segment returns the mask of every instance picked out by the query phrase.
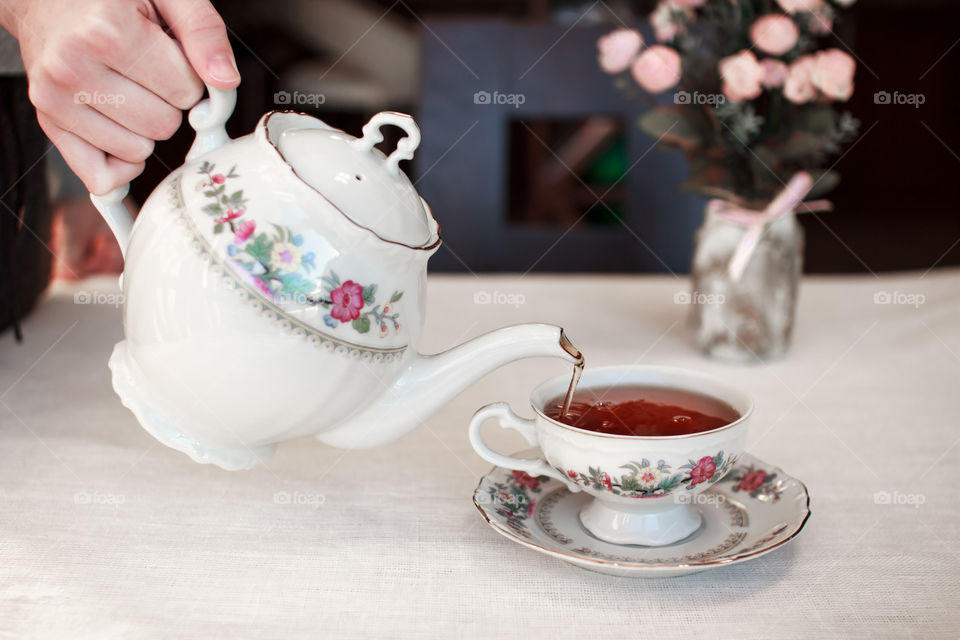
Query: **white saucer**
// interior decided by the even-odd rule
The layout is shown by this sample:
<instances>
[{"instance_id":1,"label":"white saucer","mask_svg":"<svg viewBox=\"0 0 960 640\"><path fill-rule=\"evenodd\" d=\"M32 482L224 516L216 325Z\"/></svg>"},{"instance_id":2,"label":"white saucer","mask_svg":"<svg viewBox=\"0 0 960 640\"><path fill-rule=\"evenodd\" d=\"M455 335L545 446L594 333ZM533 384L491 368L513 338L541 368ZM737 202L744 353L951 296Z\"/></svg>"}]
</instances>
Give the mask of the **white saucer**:
<instances>
[{"instance_id":1,"label":"white saucer","mask_svg":"<svg viewBox=\"0 0 960 640\"><path fill-rule=\"evenodd\" d=\"M597 539L584 529L577 517L581 508L591 497L584 493L572 493L557 480L544 476L533 478L525 474L497 467L481 479L474 495L474 503L489 525L506 537L530 548L592 571L620 576L645 578L679 576L746 561L770 552L794 538L802 529L810 515L808 491L802 482L748 454L743 454L733 469L711 489L692 497L703 516L703 525L688 538L667 546L657 547L612 544ZM535 457L537 449L515 454L523 457Z\"/></svg>"}]
</instances>

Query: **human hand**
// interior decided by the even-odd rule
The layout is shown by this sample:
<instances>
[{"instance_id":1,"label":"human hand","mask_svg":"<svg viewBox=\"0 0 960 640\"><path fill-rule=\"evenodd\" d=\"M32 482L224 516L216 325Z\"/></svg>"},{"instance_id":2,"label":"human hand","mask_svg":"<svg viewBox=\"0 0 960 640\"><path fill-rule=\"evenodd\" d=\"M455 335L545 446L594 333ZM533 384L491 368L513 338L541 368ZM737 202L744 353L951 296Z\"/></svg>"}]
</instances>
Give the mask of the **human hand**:
<instances>
[{"instance_id":1,"label":"human hand","mask_svg":"<svg viewBox=\"0 0 960 640\"><path fill-rule=\"evenodd\" d=\"M29 94L41 127L91 193L104 194L138 176L153 151L154 141L170 138L180 126L183 111L195 105L203 93L203 83L226 90L237 86L240 80L223 21L208 0L8 0L0 3L0 23L18 38L29 82ZM177 40L166 33L165 25Z\"/></svg>"}]
</instances>

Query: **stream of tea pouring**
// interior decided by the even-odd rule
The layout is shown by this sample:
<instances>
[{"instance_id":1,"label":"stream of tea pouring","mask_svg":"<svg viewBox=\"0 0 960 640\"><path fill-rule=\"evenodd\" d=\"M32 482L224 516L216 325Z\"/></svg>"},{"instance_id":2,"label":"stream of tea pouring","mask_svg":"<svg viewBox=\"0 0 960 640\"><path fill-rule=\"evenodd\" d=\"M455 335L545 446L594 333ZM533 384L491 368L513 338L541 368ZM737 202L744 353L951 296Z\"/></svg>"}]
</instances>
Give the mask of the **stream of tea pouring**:
<instances>
[{"instance_id":1,"label":"stream of tea pouring","mask_svg":"<svg viewBox=\"0 0 960 640\"><path fill-rule=\"evenodd\" d=\"M566 418L572 403L573 398L585 365L585 360L581 352L575 348L566 336L562 334L561 339L561 347L569 353L575 360L571 381L566 394L560 415L561 419Z\"/></svg>"}]
</instances>

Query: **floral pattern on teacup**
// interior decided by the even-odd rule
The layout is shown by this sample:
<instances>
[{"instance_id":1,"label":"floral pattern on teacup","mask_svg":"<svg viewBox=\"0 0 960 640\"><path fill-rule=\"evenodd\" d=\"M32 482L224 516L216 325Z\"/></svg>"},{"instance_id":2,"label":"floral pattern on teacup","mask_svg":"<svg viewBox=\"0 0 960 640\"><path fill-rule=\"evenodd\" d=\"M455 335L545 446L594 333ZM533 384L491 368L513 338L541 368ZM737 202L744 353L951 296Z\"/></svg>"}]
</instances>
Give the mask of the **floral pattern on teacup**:
<instances>
[{"instance_id":1,"label":"floral pattern on teacup","mask_svg":"<svg viewBox=\"0 0 960 640\"><path fill-rule=\"evenodd\" d=\"M736 460L725 455L723 451L719 451L715 456L702 456L699 460L691 460L675 470L662 459L653 465L648 459L643 459L639 462L631 462L619 468L628 470L618 476L612 476L609 472L590 466L586 472L568 469L556 468L571 481L579 486L599 491L611 492L615 495L631 498L655 498L668 496L680 488L690 489L724 475Z\"/></svg>"},{"instance_id":2,"label":"floral pattern on teacup","mask_svg":"<svg viewBox=\"0 0 960 640\"><path fill-rule=\"evenodd\" d=\"M391 331L399 334L401 327L399 315L394 306L404 296L402 291L394 291L387 303L381 305L376 302L377 284L363 285L352 280L342 281L336 272L330 271L320 279L320 287L310 273L316 268L314 252L305 249L303 236L282 225L272 224L273 231L257 230L257 221L247 215L247 202L242 189L232 189L232 181L239 178L235 165L225 173L217 171L214 163L204 162L198 171L203 176L195 188L208 200L202 210L213 218L212 232L216 235L228 230L235 236L225 250L231 262L239 268L245 280L262 294L274 302L288 302L303 305L319 305L329 311L323 318L325 324L333 330L342 324L349 324L357 333L364 334L377 327L381 339L387 337Z\"/></svg>"}]
</instances>

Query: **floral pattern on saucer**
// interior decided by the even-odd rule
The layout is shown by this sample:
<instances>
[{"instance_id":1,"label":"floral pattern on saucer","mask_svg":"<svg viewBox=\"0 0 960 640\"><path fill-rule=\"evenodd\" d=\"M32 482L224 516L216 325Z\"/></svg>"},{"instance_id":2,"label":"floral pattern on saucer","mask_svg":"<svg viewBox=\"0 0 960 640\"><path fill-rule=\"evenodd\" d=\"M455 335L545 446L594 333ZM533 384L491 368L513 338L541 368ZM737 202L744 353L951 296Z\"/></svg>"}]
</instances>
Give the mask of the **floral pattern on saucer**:
<instances>
[{"instance_id":1,"label":"floral pattern on saucer","mask_svg":"<svg viewBox=\"0 0 960 640\"><path fill-rule=\"evenodd\" d=\"M527 522L532 515L537 502L534 496L541 492L540 485L550 478L546 476L533 477L523 471L512 470L510 475L504 478L502 482L494 482L487 486L489 501L496 513L504 518L504 523L520 536L530 537Z\"/></svg>"},{"instance_id":2,"label":"floral pattern on saucer","mask_svg":"<svg viewBox=\"0 0 960 640\"><path fill-rule=\"evenodd\" d=\"M705 521L701 529L685 540L661 548L636 545L618 545L602 541L589 534L579 521L579 511L592 498L583 492L571 493L561 481L544 476L535 478L521 472L496 467L482 479L474 494L474 503L488 524L503 536L536 551L593 571L627 577L660 577L679 576L746 561L772 551L796 537L809 517L809 494L802 482L746 453L740 457L742 465L730 472L737 474L706 489L694 503ZM763 500L762 487L769 482L776 484L779 499ZM747 475L759 469L764 470L763 483L750 490L762 474ZM516 455L529 458L536 450L529 450ZM753 491L760 491L754 499L742 500ZM746 477L748 483L735 490Z\"/></svg>"},{"instance_id":3,"label":"floral pattern on saucer","mask_svg":"<svg viewBox=\"0 0 960 640\"><path fill-rule=\"evenodd\" d=\"M778 478L778 474L774 471L770 471L754 465L748 465L743 467L739 467L731 471L729 475L723 478L720 482L731 482L735 483L731 490L735 492L745 492L752 498L763 501L774 502L778 501L783 490L782 482Z\"/></svg>"},{"instance_id":4,"label":"floral pattern on saucer","mask_svg":"<svg viewBox=\"0 0 960 640\"><path fill-rule=\"evenodd\" d=\"M574 484L600 491L605 491L628 498L656 498L668 496L680 488L693 489L696 485L707 482L715 477L722 477L735 462L735 458L726 456L722 450L713 456L705 456L697 460L692 460L675 470L662 459L655 464L646 459L621 466L628 471L616 477L598 468L589 467L587 472L558 468L559 473L564 473Z\"/></svg>"}]
</instances>

